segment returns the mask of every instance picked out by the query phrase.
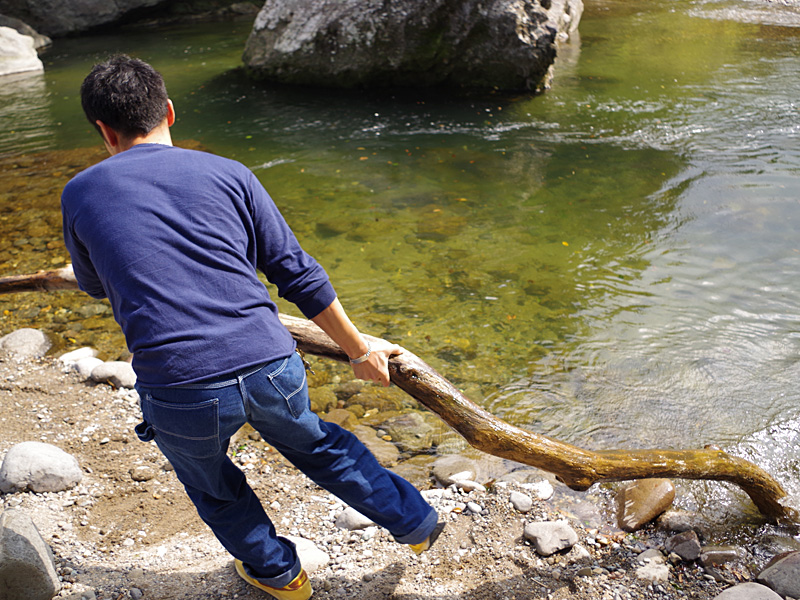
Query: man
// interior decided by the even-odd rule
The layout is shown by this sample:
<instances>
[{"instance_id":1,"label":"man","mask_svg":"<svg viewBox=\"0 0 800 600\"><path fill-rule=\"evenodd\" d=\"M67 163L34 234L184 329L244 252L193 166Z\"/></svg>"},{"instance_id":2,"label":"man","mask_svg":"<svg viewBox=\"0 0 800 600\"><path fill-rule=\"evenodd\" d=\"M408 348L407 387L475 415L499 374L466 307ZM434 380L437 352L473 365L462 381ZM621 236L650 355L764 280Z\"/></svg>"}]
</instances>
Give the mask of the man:
<instances>
[{"instance_id":1,"label":"man","mask_svg":"<svg viewBox=\"0 0 800 600\"><path fill-rule=\"evenodd\" d=\"M310 411L304 366L289 332L279 323L277 309L256 274L259 269L277 286L279 295L293 302L349 355L356 377L389 385L388 358L401 348L384 342L370 347L347 317L322 267L303 251L264 188L247 168L236 162L205 153L173 148L169 129L175 121L175 110L159 73L141 60L118 56L95 66L80 87L83 111L100 134L111 157L77 175L64 189L62 203L64 235L80 288L95 298L108 298L132 354L143 418L135 430L142 441L154 440L171 463L201 517L235 559L236 571L249 583L282 600L306 600L313 592L292 543L278 535L241 471L227 457L229 438L248 421L267 441L310 478L383 527L418 553L428 548L437 530L437 515L411 484L382 467L351 433L323 421Z\"/></svg>"}]
</instances>

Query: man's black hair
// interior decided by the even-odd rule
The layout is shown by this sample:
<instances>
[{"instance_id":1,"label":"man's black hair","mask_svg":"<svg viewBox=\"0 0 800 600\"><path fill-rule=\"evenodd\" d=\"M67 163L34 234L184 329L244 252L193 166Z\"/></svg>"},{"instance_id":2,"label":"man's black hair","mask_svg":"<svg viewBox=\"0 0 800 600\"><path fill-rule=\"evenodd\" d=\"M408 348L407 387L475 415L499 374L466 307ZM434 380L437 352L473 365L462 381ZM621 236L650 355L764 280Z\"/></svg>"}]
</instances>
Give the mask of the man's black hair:
<instances>
[{"instance_id":1,"label":"man's black hair","mask_svg":"<svg viewBox=\"0 0 800 600\"><path fill-rule=\"evenodd\" d=\"M96 64L81 85L81 103L87 118L99 131L95 121L99 120L124 136L131 137L147 134L163 121L167 114L167 91L162 77L152 66L141 60L124 55L117 55L102 63Z\"/></svg>"}]
</instances>

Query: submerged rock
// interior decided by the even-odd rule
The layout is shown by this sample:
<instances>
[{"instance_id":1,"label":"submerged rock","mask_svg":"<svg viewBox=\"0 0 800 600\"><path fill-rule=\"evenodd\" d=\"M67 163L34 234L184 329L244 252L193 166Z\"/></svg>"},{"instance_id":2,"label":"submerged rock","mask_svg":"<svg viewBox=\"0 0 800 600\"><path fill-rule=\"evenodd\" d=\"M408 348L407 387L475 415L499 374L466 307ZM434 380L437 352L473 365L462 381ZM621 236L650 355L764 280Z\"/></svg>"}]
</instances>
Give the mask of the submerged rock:
<instances>
[{"instance_id":1,"label":"submerged rock","mask_svg":"<svg viewBox=\"0 0 800 600\"><path fill-rule=\"evenodd\" d=\"M416 412L412 412L388 419L382 426L388 433L394 443L403 451L415 453L422 452L431 447L433 443L433 429L425 420L423 416Z\"/></svg>"},{"instance_id":2,"label":"submerged rock","mask_svg":"<svg viewBox=\"0 0 800 600\"><path fill-rule=\"evenodd\" d=\"M286 83L336 87L453 85L479 88L534 89L543 87L556 55L556 43L576 29L583 10L582 0L434 0L426 2L400 1L388 3L371 0L267 0L258 15L245 49L244 62L257 76Z\"/></svg>"},{"instance_id":3,"label":"submerged rock","mask_svg":"<svg viewBox=\"0 0 800 600\"><path fill-rule=\"evenodd\" d=\"M400 453L396 446L390 442L380 439L374 429L362 425L354 427L353 432L356 436L367 448L375 457L382 466L387 467L395 466L398 462Z\"/></svg>"}]
</instances>

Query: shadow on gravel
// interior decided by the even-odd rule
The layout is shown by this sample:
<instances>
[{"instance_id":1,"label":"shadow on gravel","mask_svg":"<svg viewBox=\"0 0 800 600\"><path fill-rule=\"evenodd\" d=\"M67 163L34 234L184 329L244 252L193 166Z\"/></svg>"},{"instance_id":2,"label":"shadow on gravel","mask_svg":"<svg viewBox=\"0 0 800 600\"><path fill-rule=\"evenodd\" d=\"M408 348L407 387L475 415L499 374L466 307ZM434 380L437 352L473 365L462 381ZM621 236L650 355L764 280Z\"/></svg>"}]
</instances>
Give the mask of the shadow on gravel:
<instances>
[{"instance_id":1,"label":"shadow on gravel","mask_svg":"<svg viewBox=\"0 0 800 600\"><path fill-rule=\"evenodd\" d=\"M486 582L469 591L455 595L445 589L448 581L444 579L425 577L415 584L419 591L412 593L401 591L396 591L398 587L407 589L409 581L400 584L408 568L403 563L394 563L373 573L369 581L348 579L343 577L327 577L323 585L317 580L312 600L337 600L341 599L368 600L550 600L569 599L576 600L590 597L576 594L577 590L563 581L544 580L536 569L532 569L520 574L501 579L488 573L495 565L486 565ZM245 598L258 598L264 600L262 596L252 595ZM452 574L451 580L458 579L458 575Z\"/></svg>"},{"instance_id":2,"label":"shadow on gravel","mask_svg":"<svg viewBox=\"0 0 800 600\"><path fill-rule=\"evenodd\" d=\"M546 578L538 571L532 570L502 579L490 573L494 565L485 565L486 582L469 591L456 595L446 591L448 579L424 576L415 582L403 581L409 566L401 562L395 562L360 579L332 576L321 579L312 575L311 580L315 590L312 600L497 600L545 600L590 599L566 583ZM79 572L78 583L95 591L94 600L128 600L135 597L147 600L268 600L266 594L242 581L236 574L231 560L230 565L207 572L188 571L168 573L155 569L109 571L98 567L81 568L71 564ZM81 600L86 597L79 590L59 596L69 600ZM398 587L407 590L410 584L418 592L398 591Z\"/></svg>"}]
</instances>

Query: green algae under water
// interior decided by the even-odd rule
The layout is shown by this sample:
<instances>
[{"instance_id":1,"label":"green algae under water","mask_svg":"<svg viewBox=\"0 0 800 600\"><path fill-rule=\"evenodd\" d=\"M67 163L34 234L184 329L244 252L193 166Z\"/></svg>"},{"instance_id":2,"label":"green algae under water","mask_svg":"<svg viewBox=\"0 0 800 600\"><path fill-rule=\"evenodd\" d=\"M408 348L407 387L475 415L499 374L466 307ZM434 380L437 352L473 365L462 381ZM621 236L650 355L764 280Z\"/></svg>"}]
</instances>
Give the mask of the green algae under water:
<instances>
[{"instance_id":1,"label":"green algae under water","mask_svg":"<svg viewBox=\"0 0 800 600\"><path fill-rule=\"evenodd\" d=\"M696 447L715 442L764 466L794 494L800 491L797 412L800 369L800 243L800 130L797 100L800 96L800 18L789 6L758 13L749 2L712 1L684 2L588 2L578 39L561 50L552 89L541 95L467 94L425 90L356 92L287 88L253 82L237 69L249 23L129 30L120 35L59 40L45 56L46 74L15 78L1 89L0 274L13 274L60 266L68 260L60 236L59 191L74 172L102 156L96 133L81 116L76 90L91 64L120 50L147 59L163 72L180 118L173 129L175 140L194 140L208 150L244 162L261 178L305 247L326 266L350 315L365 332L398 342L423 357L480 404L511 423L588 447ZM112 359L125 350L107 305L77 293L0 296L0 328L41 327L51 332L61 348L92 344ZM739 506L740 497L715 491L718 501Z\"/></svg>"}]
</instances>

